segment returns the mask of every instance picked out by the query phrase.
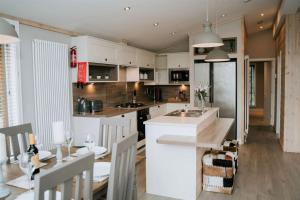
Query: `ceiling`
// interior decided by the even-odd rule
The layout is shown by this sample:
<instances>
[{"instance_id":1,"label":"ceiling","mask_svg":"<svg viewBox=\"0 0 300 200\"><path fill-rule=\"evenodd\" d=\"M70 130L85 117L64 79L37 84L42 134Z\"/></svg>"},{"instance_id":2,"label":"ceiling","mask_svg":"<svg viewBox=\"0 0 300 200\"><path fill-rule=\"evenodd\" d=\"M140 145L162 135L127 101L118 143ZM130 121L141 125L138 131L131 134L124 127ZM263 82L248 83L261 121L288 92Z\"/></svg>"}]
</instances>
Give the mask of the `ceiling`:
<instances>
[{"instance_id":1,"label":"ceiling","mask_svg":"<svg viewBox=\"0 0 300 200\"><path fill-rule=\"evenodd\" d=\"M99 37L115 41L125 40L131 45L155 51L158 51L169 47L187 38L187 33L200 27L206 16L206 0L74 0L70 1L64 0L0 0L0 12L11 15L80 33ZM248 35L259 31L258 21L263 20L264 29L271 28L280 0L252 0L247 3L242 0L208 0L209 4L209 13L211 21L215 21L215 17L218 16L220 22L227 20L234 19L241 16L245 16L245 19ZM130 6L130 11L125 11L124 8ZM158 28L152 25L157 22L159 22ZM262 11L265 15L263 17L259 16ZM220 16L225 13L225 17ZM175 35L170 34L175 31Z\"/></svg>"}]
</instances>

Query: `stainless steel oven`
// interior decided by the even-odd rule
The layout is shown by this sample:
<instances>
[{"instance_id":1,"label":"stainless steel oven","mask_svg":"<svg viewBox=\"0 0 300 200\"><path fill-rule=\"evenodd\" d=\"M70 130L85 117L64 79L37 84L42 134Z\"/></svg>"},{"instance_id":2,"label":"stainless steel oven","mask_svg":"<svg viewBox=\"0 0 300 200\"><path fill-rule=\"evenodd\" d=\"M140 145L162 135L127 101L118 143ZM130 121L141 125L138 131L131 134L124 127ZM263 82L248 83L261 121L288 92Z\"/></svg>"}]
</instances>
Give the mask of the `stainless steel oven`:
<instances>
[{"instance_id":1,"label":"stainless steel oven","mask_svg":"<svg viewBox=\"0 0 300 200\"><path fill-rule=\"evenodd\" d=\"M172 84L177 83L188 84L189 82L189 69L169 69L169 83Z\"/></svg>"}]
</instances>

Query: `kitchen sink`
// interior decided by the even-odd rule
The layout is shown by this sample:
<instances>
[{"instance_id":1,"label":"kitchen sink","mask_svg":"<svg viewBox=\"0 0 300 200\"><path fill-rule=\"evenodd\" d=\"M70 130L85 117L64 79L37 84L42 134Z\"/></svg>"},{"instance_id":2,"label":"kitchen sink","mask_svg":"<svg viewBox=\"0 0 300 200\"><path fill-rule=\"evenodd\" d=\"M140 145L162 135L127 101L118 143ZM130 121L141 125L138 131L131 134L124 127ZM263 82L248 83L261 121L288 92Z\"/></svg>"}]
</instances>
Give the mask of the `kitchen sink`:
<instances>
[{"instance_id":1,"label":"kitchen sink","mask_svg":"<svg viewBox=\"0 0 300 200\"><path fill-rule=\"evenodd\" d=\"M177 110L167 114L165 116L183 117L199 117L205 113L207 111L202 112L204 111L198 110L187 110L181 109L183 110Z\"/></svg>"}]
</instances>

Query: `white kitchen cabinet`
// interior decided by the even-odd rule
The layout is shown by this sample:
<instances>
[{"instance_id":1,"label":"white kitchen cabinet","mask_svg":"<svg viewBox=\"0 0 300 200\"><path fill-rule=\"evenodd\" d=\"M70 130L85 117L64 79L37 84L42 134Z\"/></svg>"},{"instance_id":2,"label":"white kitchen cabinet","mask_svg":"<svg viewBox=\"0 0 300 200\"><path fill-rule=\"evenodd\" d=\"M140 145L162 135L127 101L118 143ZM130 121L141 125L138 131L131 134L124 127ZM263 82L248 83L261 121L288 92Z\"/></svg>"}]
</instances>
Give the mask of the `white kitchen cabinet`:
<instances>
[{"instance_id":1,"label":"white kitchen cabinet","mask_svg":"<svg viewBox=\"0 0 300 200\"><path fill-rule=\"evenodd\" d=\"M126 66L137 66L137 52L136 48L125 45L121 44L123 45L119 45L117 52L117 56L118 64Z\"/></svg>"},{"instance_id":2,"label":"white kitchen cabinet","mask_svg":"<svg viewBox=\"0 0 300 200\"><path fill-rule=\"evenodd\" d=\"M145 50L139 49L137 49L137 65L138 67L149 68L154 68L155 66L155 54L151 52Z\"/></svg>"},{"instance_id":3,"label":"white kitchen cabinet","mask_svg":"<svg viewBox=\"0 0 300 200\"><path fill-rule=\"evenodd\" d=\"M116 116L115 116L111 118L121 118L130 119L131 123L131 131L132 133L136 133L137 131L137 112L135 111L133 112L132 112Z\"/></svg>"},{"instance_id":4,"label":"white kitchen cabinet","mask_svg":"<svg viewBox=\"0 0 300 200\"><path fill-rule=\"evenodd\" d=\"M191 103L168 103L167 106L167 113L169 113L176 110L187 109L189 109L191 105L189 104Z\"/></svg>"},{"instance_id":5,"label":"white kitchen cabinet","mask_svg":"<svg viewBox=\"0 0 300 200\"><path fill-rule=\"evenodd\" d=\"M89 62L98 63L113 64L117 64L116 56L118 44L105 40L89 36L79 36L77 37L73 37L72 40L72 45L77 47L77 58L78 62Z\"/></svg>"},{"instance_id":6,"label":"white kitchen cabinet","mask_svg":"<svg viewBox=\"0 0 300 200\"><path fill-rule=\"evenodd\" d=\"M189 52L181 52L179 53L168 53L167 56L167 67L170 68L189 68Z\"/></svg>"},{"instance_id":7,"label":"white kitchen cabinet","mask_svg":"<svg viewBox=\"0 0 300 200\"><path fill-rule=\"evenodd\" d=\"M156 73L156 84L161 85L168 85L169 83L169 72L166 68L166 70L157 70Z\"/></svg>"},{"instance_id":8,"label":"white kitchen cabinet","mask_svg":"<svg viewBox=\"0 0 300 200\"><path fill-rule=\"evenodd\" d=\"M157 105L149 108L149 111L151 118L154 118L161 115L165 115L167 112L167 104L159 104L161 105Z\"/></svg>"},{"instance_id":9,"label":"white kitchen cabinet","mask_svg":"<svg viewBox=\"0 0 300 200\"><path fill-rule=\"evenodd\" d=\"M156 75L155 83L159 85L165 85L169 84L169 71L167 67L167 55L157 55L155 59L155 63Z\"/></svg>"},{"instance_id":10,"label":"white kitchen cabinet","mask_svg":"<svg viewBox=\"0 0 300 200\"><path fill-rule=\"evenodd\" d=\"M167 69L167 55L157 55L155 58L155 65L156 69Z\"/></svg>"},{"instance_id":11,"label":"white kitchen cabinet","mask_svg":"<svg viewBox=\"0 0 300 200\"><path fill-rule=\"evenodd\" d=\"M74 141L74 145L77 146L82 146L88 134L93 135L95 142L98 141L99 135L100 119L102 118L86 117L73 117L73 125Z\"/></svg>"}]
</instances>

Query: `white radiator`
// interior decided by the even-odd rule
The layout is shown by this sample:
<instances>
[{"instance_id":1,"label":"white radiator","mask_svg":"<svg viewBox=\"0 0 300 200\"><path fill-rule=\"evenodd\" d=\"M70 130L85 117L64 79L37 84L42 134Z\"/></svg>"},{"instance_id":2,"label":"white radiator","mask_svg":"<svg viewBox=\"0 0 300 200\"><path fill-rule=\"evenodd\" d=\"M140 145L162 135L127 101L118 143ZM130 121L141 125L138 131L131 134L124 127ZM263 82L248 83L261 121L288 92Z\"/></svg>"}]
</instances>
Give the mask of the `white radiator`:
<instances>
[{"instance_id":1,"label":"white radiator","mask_svg":"<svg viewBox=\"0 0 300 200\"><path fill-rule=\"evenodd\" d=\"M64 121L65 127L66 130L70 130L70 96L69 73L68 49L68 45L64 44L40 40L33 40L33 53L34 87L34 97L35 101L33 102L35 107L35 130L38 137L43 146L43 148L48 150L54 148L52 134L52 121Z\"/></svg>"}]
</instances>

